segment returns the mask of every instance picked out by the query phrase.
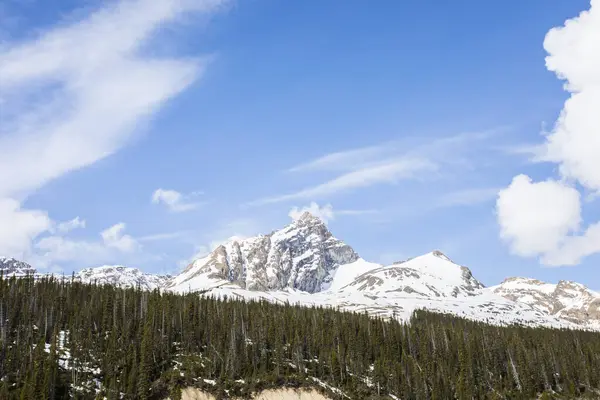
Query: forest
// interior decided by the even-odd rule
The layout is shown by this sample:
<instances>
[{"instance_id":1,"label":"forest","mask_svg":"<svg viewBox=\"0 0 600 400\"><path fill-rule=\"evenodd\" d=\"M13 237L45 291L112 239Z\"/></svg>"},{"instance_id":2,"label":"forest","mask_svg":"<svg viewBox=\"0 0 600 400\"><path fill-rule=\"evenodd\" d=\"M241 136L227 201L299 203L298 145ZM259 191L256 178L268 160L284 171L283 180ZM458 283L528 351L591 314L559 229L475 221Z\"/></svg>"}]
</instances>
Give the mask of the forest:
<instances>
[{"instance_id":1,"label":"forest","mask_svg":"<svg viewBox=\"0 0 600 400\"><path fill-rule=\"evenodd\" d=\"M333 399L547 399L600 398L600 333L514 326L501 327L418 310L407 323L326 308L311 308L257 301L249 302L230 298L218 299L192 294L180 294L75 282L70 278L6 278L0 275L0 399L180 399L182 387L198 387L220 398L248 398L259 390L276 387L315 387Z\"/></svg>"}]
</instances>

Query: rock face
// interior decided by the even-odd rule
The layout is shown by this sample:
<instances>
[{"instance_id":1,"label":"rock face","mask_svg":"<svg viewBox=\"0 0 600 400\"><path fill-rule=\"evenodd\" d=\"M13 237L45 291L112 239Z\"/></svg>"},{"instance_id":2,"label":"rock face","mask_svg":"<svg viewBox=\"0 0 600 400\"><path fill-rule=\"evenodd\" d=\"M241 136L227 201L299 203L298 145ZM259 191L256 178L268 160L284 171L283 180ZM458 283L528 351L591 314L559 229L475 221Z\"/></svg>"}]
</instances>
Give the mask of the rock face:
<instances>
[{"instance_id":1,"label":"rock face","mask_svg":"<svg viewBox=\"0 0 600 400\"><path fill-rule=\"evenodd\" d=\"M263 291L277 290L289 288L311 293L323 291L329 288L336 270L341 265L351 263L359 258L352 248L334 237L323 222L309 213L305 213L298 219L284 228L267 235L262 235L244 240L233 239L215 249L211 254L192 263L172 283L173 287L184 287L188 285L198 288L198 282L207 281L227 283L234 283L245 289Z\"/></svg>"},{"instance_id":2,"label":"rock face","mask_svg":"<svg viewBox=\"0 0 600 400\"><path fill-rule=\"evenodd\" d=\"M102 267L87 268L82 270L74 276L75 278L86 283L109 284L122 287L139 287L144 290L151 290L167 286L172 277L168 275L160 275L146 274L136 268L132 268L121 266L100 266Z\"/></svg>"},{"instance_id":3,"label":"rock face","mask_svg":"<svg viewBox=\"0 0 600 400\"><path fill-rule=\"evenodd\" d=\"M4 276L10 276L14 275L18 276L35 275L36 271L32 266L24 262L14 259L15 258L0 257L0 269Z\"/></svg>"},{"instance_id":4,"label":"rock face","mask_svg":"<svg viewBox=\"0 0 600 400\"><path fill-rule=\"evenodd\" d=\"M490 288L491 291L516 302L524 303L565 320L580 324L600 324L600 293L595 292L583 285L575 282L561 280L558 284L552 284L529 278L514 277L507 279L499 285Z\"/></svg>"}]
</instances>

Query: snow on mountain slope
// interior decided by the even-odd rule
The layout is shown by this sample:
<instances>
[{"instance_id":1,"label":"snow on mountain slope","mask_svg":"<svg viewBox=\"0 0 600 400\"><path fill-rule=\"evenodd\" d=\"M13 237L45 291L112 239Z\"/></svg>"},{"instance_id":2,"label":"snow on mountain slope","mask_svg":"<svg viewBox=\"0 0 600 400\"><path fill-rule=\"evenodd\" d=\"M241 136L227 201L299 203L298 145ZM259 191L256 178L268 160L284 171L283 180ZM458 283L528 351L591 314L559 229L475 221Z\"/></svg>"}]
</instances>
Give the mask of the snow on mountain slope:
<instances>
[{"instance_id":1,"label":"snow on mountain slope","mask_svg":"<svg viewBox=\"0 0 600 400\"><path fill-rule=\"evenodd\" d=\"M85 283L109 284L124 287L139 287L145 290L153 290L157 288L164 288L173 277L167 275L165 276L149 274L144 273L136 268L125 267L116 265L118 266L103 266L83 269L75 275L75 278Z\"/></svg>"},{"instance_id":2,"label":"snow on mountain slope","mask_svg":"<svg viewBox=\"0 0 600 400\"><path fill-rule=\"evenodd\" d=\"M516 323L527 325L572 328L580 327L594 329L581 314L571 318L571 314L564 312L552 314L548 308L534 306L533 298L515 299L494 290L487 289L472 274L468 268L456 264L441 252L436 251L388 266L372 263L358 257L354 250L334 237L318 218L306 213L301 218L279 231L243 240L233 238L218 247L211 253L193 262L179 275L172 280L168 289L178 292L198 291L206 295L236 297L243 299L261 299L274 302L333 307L349 311L366 312L372 315L408 319L416 309L427 309L500 325ZM551 290L544 286L541 292Z\"/></svg>"},{"instance_id":3,"label":"snow on mountain slope","mask_svg":"<svg viewBox=\"0 0 600 400\"><path fill-rule=\"evenodd\" d=\"M478 290L484 287L481 283L474 278L469 269L455 264L441 252L436 251L400 263L396 263L390 266L376 268L359 276L352 282L340 289L342 292L353 291L360 291L380 296L389 293L397 292L402 293L406 296L416 297L437 298L443 297L474 296L479 294Z\"/></svg>"},{"instance_id":4,"label":"snow on mountain slope","mask_svg":"<svg viewBox=\"0 0 600 400\"><path fill-rule=\"evenodd\" d=\"M4 257L0 257L0 269L4 276L13 276L11 275L19 276L32 275L36 274L36 270L30 265L24 262L17 260L13 258Z\"/></svg>"},{"instance_id":5,"label":"snow on mountain slope","mask_svg":"<svg viewBox=\"0 0 600 400\"><path fill-rule=\"evenodd\" d=\"M330 307L345 311L359 312L386 318L396 318L402 320L408 320L416 309L423 309L443 313L448 313L462 317L498 325L520 324L530 326L545 326L557 328L567 328L571 329L580 328L578 324L552 316L540 310L509 300L490 292L482 290L478 295L440 298L421 297L400 292L394 292L378 295L357 291L328 291L313 293L304 292L292 289L288 289L273 291L255 291L247 290L233 284L229 284L208 290L204 295L220 297L237 298L243 300L263 300L283 304L294 304L304 306L313 306Z\"/></svg>"},{"instance_id":6,"label":"snow on mountain slope","mask_svg":"<svg viewBox=\"0 0 600 400\"><path fill-rule=\"evenodd\" d=\"M525 304L559 318L588 327L595 329L600 329L600 294L591 290L585 286L575 282L561 281L557 284L552 284L529 278L514 277L507 279L499 285L486 289L496 294L519 303Z\"/></svg>"},{"instance_id":7,"label":"snow on mountain slope","mask_svg":"<svg viewBox=\"0 0 600 400\"><path fill-rule=\"evenodd\" d=\"M170 289L177 291L185 291L190 286L202 290L228 282L234 283L250 290L276 290L291 288L313 293L328 289L331 285L338 266L358 261L359 257L352 248L334 237L321 220L305 212L301 217L282 229L269 234L242 240L233 239L219 246L210 254L193 262L172 283Z\"/></svg>"},{"instance_id":8,"label":"snow on mountain slope","mask_svg":"<svg viewBox=\"0 0 600 400\"><path fill-rule=\"evenodd\" d=\"M549 326L559 328L579 328L577 322L565 320L524 303L515 302L486 289L466 268L453 263L450 259L438 251L388 266L368 262L359 258L352 262L338 266L332 275L331 285L325 290L311 293L290 287L273 290L248 290L232 280L223 279L216 265L225 261L229 244L223 246L224 250L216 251L196 262L205 269L200 274L194 262L178 277L174 278L172 290L183 292L201 290L204 295L252 300L264 300L276 303L331 307L347 311L366 312L370 315L408 320L416 309L422 309L451 314L498 325L519 324L534 326ZM188 283L187 287L180 282Z\"/></svg>"},{"instance_id":9,"label":"snow on mountain slope","mask_svg":"<svg viewBox=\"0 0 600 400\"><path fill-rule=\"evenodd\" d=\"M351 263L340 265L334 273L332 282L328 290L331 291L336 291L350 284L360 276L375 269L382 267L382 264L372 263L361 258Z\"/></svg>"}]
</instances>

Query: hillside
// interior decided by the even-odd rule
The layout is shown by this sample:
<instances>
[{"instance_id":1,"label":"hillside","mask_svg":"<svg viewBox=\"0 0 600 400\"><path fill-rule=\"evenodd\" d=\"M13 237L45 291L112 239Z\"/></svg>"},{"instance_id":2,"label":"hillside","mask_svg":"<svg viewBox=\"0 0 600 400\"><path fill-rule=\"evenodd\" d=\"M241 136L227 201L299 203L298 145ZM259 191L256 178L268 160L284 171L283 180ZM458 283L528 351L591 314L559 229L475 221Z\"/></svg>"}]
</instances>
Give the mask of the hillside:
<instances>
[{"instance_id":1,"label":"hillside","mask_svg":"<svg viewBox=\"0 0 600 400\"><path fill-rule=\"evenodd\" d=\"M412 315L408 325L360 314L339 312L328 308L315 308L210 298L104 285L60 282L43 276L39 279L0 279L0 304L6 315L1 324L0 399L151 399L180 398L182 388L194 388L221 398L248 398L267 389L294 388L316 389L330 399L484 399L492 392L497 399L531 399L542 393L564 399L580 397L597 398L600 385L600 333L528 328L515 326L502 328L450 316L419 311Z\"/></svg>"}]
</instances>

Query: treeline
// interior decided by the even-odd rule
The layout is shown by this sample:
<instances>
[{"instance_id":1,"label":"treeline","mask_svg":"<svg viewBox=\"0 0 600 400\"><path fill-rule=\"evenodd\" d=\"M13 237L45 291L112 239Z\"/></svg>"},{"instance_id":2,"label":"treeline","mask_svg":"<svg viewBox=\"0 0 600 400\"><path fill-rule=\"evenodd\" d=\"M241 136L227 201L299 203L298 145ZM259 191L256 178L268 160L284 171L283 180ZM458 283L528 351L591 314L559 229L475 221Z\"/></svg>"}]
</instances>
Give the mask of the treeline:
<instances>
[{"instance_id":1,"label":"treeline","mask_svg":"<svg viewBox=\"0 0 600 400\"><path fill-rule=\"evenodd\" d=\"M331 398L374 399L395 397L402 399L465 399L600 398L600 333L515 327L497 327L449 316L418 311L408 324L323 308L312 308L228 299L204 298L194 294L180 295L77 283L66 279L6 279L0 276L0 399L151 399L180 398L182 387L197 386L225 399L236 396L248 397L255 391L277 386L314 386L326 391Z\"/></svg>"}]
</instances>

